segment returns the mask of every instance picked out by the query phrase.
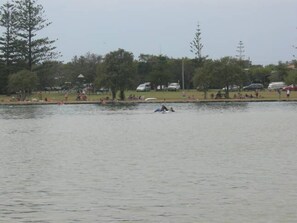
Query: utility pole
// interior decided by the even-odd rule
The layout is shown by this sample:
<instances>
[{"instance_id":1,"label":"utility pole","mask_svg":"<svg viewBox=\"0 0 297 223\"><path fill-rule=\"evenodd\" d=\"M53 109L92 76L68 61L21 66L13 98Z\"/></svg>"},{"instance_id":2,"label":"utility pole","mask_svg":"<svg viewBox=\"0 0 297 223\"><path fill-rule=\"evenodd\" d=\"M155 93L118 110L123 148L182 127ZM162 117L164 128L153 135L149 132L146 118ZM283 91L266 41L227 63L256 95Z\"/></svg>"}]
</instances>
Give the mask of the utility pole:
<instances>
[{"instance_id":1,"label":"utility pole","mask_svg":"<svg viewBox=\"0 0 297 223\"><path fill-rule=\"evenodd\" d=\"M184 59L182 59L182 89L184 90L185 89L184 84Z\"/></svg>"}]
</instances>

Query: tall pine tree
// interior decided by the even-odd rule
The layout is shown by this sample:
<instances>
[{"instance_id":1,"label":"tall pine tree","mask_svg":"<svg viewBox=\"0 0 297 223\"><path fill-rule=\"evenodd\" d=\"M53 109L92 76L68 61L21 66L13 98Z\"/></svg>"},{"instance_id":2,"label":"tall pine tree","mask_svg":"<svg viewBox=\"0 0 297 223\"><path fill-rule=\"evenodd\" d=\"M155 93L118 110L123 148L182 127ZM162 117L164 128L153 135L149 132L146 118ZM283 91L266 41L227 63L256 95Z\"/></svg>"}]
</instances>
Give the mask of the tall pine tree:
<instances>
[{"instance_id":1,"label":"tall pine tree","mask_svg":"<svg viewBox=\"0 0 297 223\"><path fill-rule=\"evenodd\" d=\"M45 60L50 60L58 57L59 53L55 52L56 47L52 45L56 40L51 40L47 37L43 38L37 38L38 32L42 30L51 24L44 16L44 11L42 5L38 4L36 0L14 0L15 5L17 22L16 27L16 34L19 42L17 52L22 56L22 60L27 64L27 69L32 71L33 65L37 64Z\"/></svg>"},{"instance_id":2,"label":"tall pine tree","mask_svg":"<svg viewBox=\"0 0 297 223\"><path fill-rule=\"evenodd\" d=\"M196 31L195 36L192 42L190 42L190 51L195 54L195 58L198 63L198 66L202 64L208 56L203 56L202 54L202 50L204 46L202 43L201 38L201 34L200 24L198 23Z\"/></svg>"},{"instance_id":3,"label":"tall pine tree","mask_svg":"<svg viewBox=\"0 0 297 223\"><path fill-rule=\"evenodd\" d=\"M3 33L1 37L0 35L0 61L2 65L1 67L0 80L0 92L5 92L5 87L6 89L9 74L13 72L14 70L13 64L15 64L16 60L16 51L15 53L16 45L16 41L14 29L16 21L15 16L15 12L14 5L10 3L8 1L0 7L0 26L3 27Z\"/></svg>"}]
</instances>

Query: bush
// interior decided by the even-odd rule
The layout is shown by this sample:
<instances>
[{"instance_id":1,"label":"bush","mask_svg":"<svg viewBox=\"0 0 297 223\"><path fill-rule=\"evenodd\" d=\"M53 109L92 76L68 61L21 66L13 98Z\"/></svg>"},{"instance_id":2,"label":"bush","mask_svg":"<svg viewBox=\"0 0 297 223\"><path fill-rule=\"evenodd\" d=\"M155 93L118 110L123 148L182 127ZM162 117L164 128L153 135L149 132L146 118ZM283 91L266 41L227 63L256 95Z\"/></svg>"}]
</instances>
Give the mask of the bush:
<instances>
[{"instance_id":1,"label":"bush","mask_svg":"<svg viewBox=\"0 0 297 223\"><path fill-rule=\"evenodd\" d=\"M10 92L19 92L21 95L21 99L24 100L25 100L27 94L30 94L35 87L37 86L38 80L36 73L27 70L23 70L16 73L9 75L8 86Z\"/></svg>"}]
</instances>

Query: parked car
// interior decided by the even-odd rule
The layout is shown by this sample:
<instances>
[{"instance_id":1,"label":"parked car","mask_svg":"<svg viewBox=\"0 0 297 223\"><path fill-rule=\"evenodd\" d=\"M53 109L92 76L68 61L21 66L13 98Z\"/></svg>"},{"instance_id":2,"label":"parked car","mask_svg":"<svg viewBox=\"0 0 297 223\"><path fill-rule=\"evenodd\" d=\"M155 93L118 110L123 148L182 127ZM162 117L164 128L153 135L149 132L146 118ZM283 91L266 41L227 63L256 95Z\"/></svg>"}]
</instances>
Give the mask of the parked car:
<instances>
[{"instance_id":1,"label":"parked car","mask_svg":"<svg viewBox=\"0 0 297 223\"><path fill-rule=\"evenodd\" d=\"M243 90L247 91L250 90L262 90L264 88L263 84L257 83L253 83L247 86L243 87Z\"/></svg>"},{"instance_id":2,"label":"parked car","mask_svg":"<svg viewBox=\"0 0 297 223\"><path fill-rule=\"evenodd\" d=\"M145 84L141 84L137 87L136 91L141 92L150 91L151 89L150 83L143 83Z\"/></svg>"},{"instance_id":3,"label":"parked car","mask_svg":"<svg viewBox=\"0 0 297 223\"><path fill-rule=\"evenodd\" d=\"M102 93L106 93L110 91L110 89L106 87L101 87L100 89L96 90L96 92L97 94Z\"/></svg>"},{"instance_id":4,"label":"parked car","mask_svg":"<svg viewBox=\"0 0 297 223\"><path fill-rule=\"evenodd\" d=\"M292 85L294 84L287 86L286 86L282 88L283 91L287 91L288 90L293 91L297 91L297 85Z\"/></svg>"},{"instance_id":5,"label":"parked car","mask_svg":"<svg viewBox=\"0 0 297 223\"><path fill-rule=\"evenodd\" d=\"M172 83L168 85L168 91L175 91L180 90L180 84L178 83Z\"/></svg>"},{"instance_id":6,"label":"parked car","mask_svg":"<svg viewBox=\"0 0 297 223\"><path fill-rule=\"evenodd\" d=\"M47 91L51 91L53 89L50 87L44 87L44 90Z\"/></svg>"},{"instance_id":7,"label":"parked car","mask_svg":"<svg viewBox=\"0 0 297 223\"><path fill-rule=\"evenodd\" d=\"M271 82L268 87L268 90L276 90L281 89L286 86L284 82Z\"/></svg>"},{"instance_id":8,"label":"parked car","mask_svg":"<svg viewBox=\"0 0 297 223\"><path fill-rule=\"evenodd\" d=\"M236 85L230 85L228 89L230 90L228 91L238 91L240 88L240 86ZM222 88L223 91L226 91L227 89L227 87Z\"/></svg>"}]
</instances>

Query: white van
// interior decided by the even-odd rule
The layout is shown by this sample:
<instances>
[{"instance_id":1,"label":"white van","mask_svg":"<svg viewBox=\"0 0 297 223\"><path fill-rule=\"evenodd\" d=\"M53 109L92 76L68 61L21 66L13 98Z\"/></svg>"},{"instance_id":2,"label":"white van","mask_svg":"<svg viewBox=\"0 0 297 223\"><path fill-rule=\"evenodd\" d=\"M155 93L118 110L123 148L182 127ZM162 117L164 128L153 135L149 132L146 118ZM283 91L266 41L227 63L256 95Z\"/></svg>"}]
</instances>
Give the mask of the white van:
<instances>
[{"instance_id":1,"label":"white van","mask_svg":"<svg viewBox=\"0 0 297 223\"><path fill-rule=\"evenodd\" d=\"M150 83L148 81L147 83L141 84L137 87L136 91L150 91L151 89Z\"/></svg>"},{"instance_id":2,"label":"white van","mask_svg":"<svg viewBox=\"0 0 297 223\"><path fill-rule=\"evenodd\" d=\"M287 85L283 82L271 82L268 87L268 90L276 90L281 89Z\"/></svg>"}]
</instances>

